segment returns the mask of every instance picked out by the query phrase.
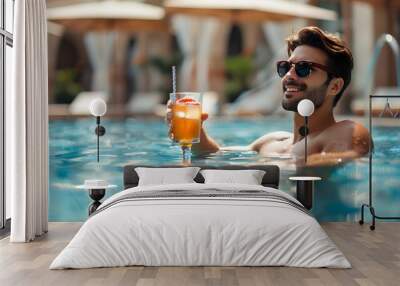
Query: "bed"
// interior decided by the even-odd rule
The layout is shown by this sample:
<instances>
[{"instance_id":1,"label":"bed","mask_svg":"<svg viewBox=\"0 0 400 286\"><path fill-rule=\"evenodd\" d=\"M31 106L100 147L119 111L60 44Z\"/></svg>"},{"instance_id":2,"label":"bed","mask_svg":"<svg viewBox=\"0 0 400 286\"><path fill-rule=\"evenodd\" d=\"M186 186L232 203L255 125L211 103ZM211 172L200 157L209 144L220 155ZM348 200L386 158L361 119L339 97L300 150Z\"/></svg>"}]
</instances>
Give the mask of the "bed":
<instances>
[{"instance_id":1,"label":"bed","mask_svg":"<svg viewBox=\"0 0 400 286\"><path fill-rule=\"evenodd\" d=\"M113 267L134 265L155 266L276 266L350 268L350 264L343 254L330 239L315 219L296 199L279 189L279 167L270 165L252 166L223 166L219 167L199 166L202 170L207 169L230 170L264 170L260 185L229 183L204 183L204 174L197 173L193 183L139 185L138 166L129 165L124 167L124 190L105 200L96 212L91 215L71 241L50 265L50 269ZM163 166L169 168L178 166Z\"/></svg>"}]
</instances>

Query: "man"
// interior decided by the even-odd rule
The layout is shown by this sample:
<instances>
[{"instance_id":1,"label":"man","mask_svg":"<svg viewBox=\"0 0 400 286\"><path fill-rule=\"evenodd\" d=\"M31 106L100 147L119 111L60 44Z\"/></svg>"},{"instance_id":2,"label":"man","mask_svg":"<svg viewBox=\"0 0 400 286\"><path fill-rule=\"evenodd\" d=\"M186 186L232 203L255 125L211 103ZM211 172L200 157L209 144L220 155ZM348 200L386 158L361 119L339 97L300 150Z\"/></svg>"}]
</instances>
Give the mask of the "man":
<instances>
[{"instance_id":1,"label":"man","mask_svg":"<svg viewBox=\"0 0 400 286\"><path fill-rule=\"evenodd\" d=\"M358 123L348 120L337 122L333 115L333 109L342 96L351 79L351 71L353 67L353 60L351 52L338 37L327 33L316 27L305 27L287 39L289 60L277 62L277 71L281 78L283 92L282 107L286 110L294 112L294 120L293 133L279 131L266 134L253 142L249 146L222 147L208 135L202 127L200 143L193 146L196 152L216 152L220 150L251 150L259 152L262 156L291 155L301 163L304 156L304 138L298 131L304 124L304 118L297 113L297 105L303 99L309 99L314 103L315 111L309 118L308 153L308 165L321 164L333 164L365 155L369 151L370 137L367 129ZM203 113L202 120L206 120L208 115ZM167 112L168 121L172 113Z\"/></svg>"}]
</instances>

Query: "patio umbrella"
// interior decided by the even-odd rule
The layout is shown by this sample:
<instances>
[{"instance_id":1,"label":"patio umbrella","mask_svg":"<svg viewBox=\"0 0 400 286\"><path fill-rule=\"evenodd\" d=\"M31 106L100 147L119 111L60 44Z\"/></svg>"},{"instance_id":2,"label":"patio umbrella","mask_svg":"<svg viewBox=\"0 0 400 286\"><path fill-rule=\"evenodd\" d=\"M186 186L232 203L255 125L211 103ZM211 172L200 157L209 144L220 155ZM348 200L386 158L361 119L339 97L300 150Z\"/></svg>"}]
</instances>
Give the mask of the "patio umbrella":
<instances>
[{"instance_id":1,"label":"patio umbrella","mask_svg":"<svg viewBox=\"0 0 400 286\"><path fill-rule=\"evenodd\" d=\"M279 21L290 20L296 18L301 18L321 20L336 20L338 15L333 11L306 4L296 2L280 0L193 0L167 0L164 4L167 14L184 14L196 16L212 16L234 21L258 22L269 21Z\"/></svg>"},{"instance_id":2,"label":"patio umbrella","mask_svg":"<svg viewBox=\"0 0 400 286\"><path fill-rule=\"evenodd\" d=\"M104 1L95 1L48 8L47 11L47 20L56 22L66 27L83 31L99 31L120 30L132 31L155 30L163 30L167 29L167 25L164 21L165 12L163 8L153 5L132 1L123 1L108 0Z\"/></svg>"}]
</instances>

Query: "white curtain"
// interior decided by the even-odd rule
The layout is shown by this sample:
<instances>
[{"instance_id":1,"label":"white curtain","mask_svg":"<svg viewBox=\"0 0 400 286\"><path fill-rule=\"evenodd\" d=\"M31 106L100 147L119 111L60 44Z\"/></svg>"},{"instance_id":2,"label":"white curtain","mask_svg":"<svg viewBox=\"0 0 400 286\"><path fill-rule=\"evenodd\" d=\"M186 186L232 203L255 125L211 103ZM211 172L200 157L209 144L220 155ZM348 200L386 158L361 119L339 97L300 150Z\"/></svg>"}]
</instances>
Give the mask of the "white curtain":
<instances>
[{"instance_id":1,"label":"white curtain","mask_svg":"<svg viewBox=\"0 0 400 286\"><path fill-rule=\"evenodd\" d=\"M212 51L213 40L220 25L219 21L211 18L198 18L180 15L177 15L172 18L173 27L176 33L177 39L184 55L183 63L179 73L177 82L181 91L187 91L194 88L198 91L209 91L209 62ZM192 86L191 87L193 67L196 63L196 87Z\"/></svg>"},{"instance_id":2,"label":"white curtain","mask_svg":"<svg viewBox=\"0 0 400 286\"><path fill-rule=\"evenodd\" d=\"M212 51L213 40L217 31L219 24L217 20L213 19L204 19L200 24L201 29L197 37L197 48L198 46L197 55L197 61L196 59L197 67L196 73L197 79L197 91L204 92L209 91L209 68L210 58Z\"/></svg>"},{"instance_id":3,"label":"white curtain","mask_svg":"<svg viewBox=\"0 0 400 286\"><path fill-rule=\"evenodd\" d=\"M85 37L85 41L86 47L88 51L88 55L93 69L93 73L92 90L104 92L108 97L110 93L110 65L112 57L113 48L113 44L116 36L112 33L106 32L102 33L98 32L94 32L92 33L88 33Z\"/></svg>"},{"instance_id":4,"label":"white curtain","mask_svg":"<svg viewBox=\"0 0 400 286\"><path fill-rule=\"evenodd\" d=\"M177 81L178 87L178 91L189 91L192 89L191 85L192 77L192 73L194 62L194 57L196 48L196 44L195 37L197 33L198 29L198 20L188 16L178 15L172 17L172 25L176 33L177 40L179 45L182 50L183 54L183 62L178 75Z\"/></svg>"},{"instance_id":5,"label":"white curtain","mask_svg":"<svg viewBox=\"0 0 400 286\"><path fill-rule=\"evenodd\" d=\"M14 69L12 75L13 92L6 97L6 187L11 189L11 242L28 242L48 231L48 99L47 80L48 76L47 65L47 33L46 0L20 0L15 2L14 46L13 51Z\"/></svg>"},{"instance_id":6,"label":"white curtain","mask_svg":"<svg viewBox=\"0 0 400 286\"><path fill-rule=\"evenodd\" d=\"M146 52L147 48L147 38L148 36L146 32L142 32L137 34L136 40L132 52L132 58L129 64L134 82L134 86L135 92L139 93L143 93L148 91L148 87L147 74L146 69L142 65L145 60L147 60L147 56Z\"/></svg>"}]
</instances>

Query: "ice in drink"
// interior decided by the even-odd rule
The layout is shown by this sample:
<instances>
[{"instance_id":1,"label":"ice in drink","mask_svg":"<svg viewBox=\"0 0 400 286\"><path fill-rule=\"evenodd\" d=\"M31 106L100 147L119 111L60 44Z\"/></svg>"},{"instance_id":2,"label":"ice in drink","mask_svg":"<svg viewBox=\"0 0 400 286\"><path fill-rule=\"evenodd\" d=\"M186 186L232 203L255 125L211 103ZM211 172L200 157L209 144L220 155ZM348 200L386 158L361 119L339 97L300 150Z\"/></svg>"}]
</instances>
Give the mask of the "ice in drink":
<instances>
[{"instance_id":1,"label":"ice in drink","mask_svg":"<svg viewBox=\"0 0 400 286\"><path fill-rule=\"evenodd\" d=\"M172 106L172 118L171 135L173 140L183 145L190 145L193 143L198 143L200 140L201 116L201 104L197 101L191 98L185 97L177 100Z\"/></svg>"}]
</instances>

